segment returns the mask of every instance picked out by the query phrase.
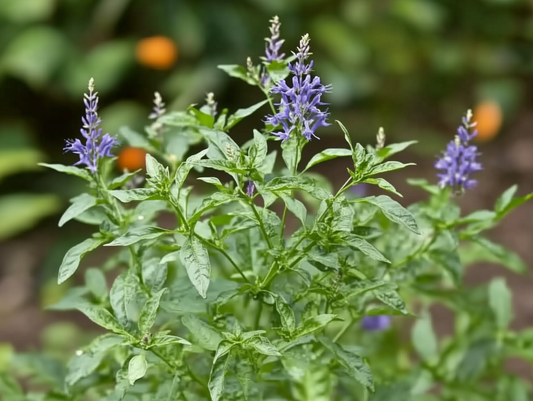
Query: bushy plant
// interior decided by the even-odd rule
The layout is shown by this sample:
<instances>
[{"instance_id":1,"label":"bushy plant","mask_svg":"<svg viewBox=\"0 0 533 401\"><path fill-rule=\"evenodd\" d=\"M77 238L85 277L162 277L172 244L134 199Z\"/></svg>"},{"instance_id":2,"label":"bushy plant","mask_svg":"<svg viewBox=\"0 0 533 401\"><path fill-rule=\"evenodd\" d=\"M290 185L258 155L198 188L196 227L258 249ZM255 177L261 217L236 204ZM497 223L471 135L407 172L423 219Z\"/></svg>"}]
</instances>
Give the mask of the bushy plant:
<instances>
[{"instance_id":1,"label":"bushy plant","mask_svg":"<svg viewBox=\"0 0 533 401\"><path fill-rule=\"evenodd\" d=\"M94 81L90 80L81 140L68 141L65 149L79 156L78 167L53 164L45 166L87 180L89 191L73 199L59 225L74 219L97 226L94 235L68 251L59 270L59 285L73 276L86 254L102 246L117 247L117 252L99 268L87 269L84 286L72 288L55 309L77 309L106 331L76 353L64 368L55 363L35 372L38 378L55 371L41 395L26 395L9 375L1 375L0 388L7 400L270 400L362 400L527 400L531 395L531 385L503 369L508 357L519 356L531 360L532 330L514 332L508 327L512 317L511 294L503 279L496 278L486 285L467 287L463 282L466 264L491 257L516 272L526 271L518 256L480 235L498 223L508 213L533 196L515 197L515 185L498 198L493 211L483 210L464 216L454 200L477 183L472 175L481 168L476 147L470 144L476 128L468 112L456 136L436 164L440 179L439 186L418 179L409 182L428 192L428 200L405 207L387 195L359 196L351 189L360 184L374 185L396 196L402 196L381 175L410 165L388 159L414 143L387 144L381 129L374 146L355 143L345 126L337 123L347 142L347 148L328 148L313 156L304 168L300 163L305 145L318 136L318 128L330 124L322 96L332 88L311 75L310 38L304 35L294 55L282 56L279 19L273 18L264 60L257 66L249 59L247 66L223 65L222 70L261 89L267 100L231 114L225 109L220 112L211 93L203 106L169 113L158 94L146 135L123 129L123 141L146 150L146 180L138 170L114 177L112 150L118 139L101 131ZM309 170L336 157L351 157L353 163L341 188L333 192L325 179ZM240 147L228 133L239 121L268 104L272 107L263 127ZM429 308L442 303L454 313L453 333L444 337L435 335ZM194 191L192 174L214 190L208 195ZM191 146L205 148L185 158ZM414 320L410 340L403 334ZM278 142L284 166L277 165Z\"/></svg>"}]
</instances>

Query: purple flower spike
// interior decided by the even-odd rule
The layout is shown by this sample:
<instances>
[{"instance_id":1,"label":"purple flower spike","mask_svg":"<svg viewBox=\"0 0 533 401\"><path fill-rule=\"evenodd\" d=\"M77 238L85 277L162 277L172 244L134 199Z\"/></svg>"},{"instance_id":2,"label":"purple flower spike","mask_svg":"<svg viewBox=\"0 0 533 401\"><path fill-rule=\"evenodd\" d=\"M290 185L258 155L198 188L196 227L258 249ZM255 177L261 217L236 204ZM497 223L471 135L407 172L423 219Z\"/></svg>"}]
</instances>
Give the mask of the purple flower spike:
<instances>
[{"instance_id":1,"label":"purple flower spike","mask_svg":"<svg viewBox=\"0 0 533 401\"><path fill-rule=\"evenodd\" d=\"M469 177L471 173L482 170L482 165L475 159L481 154L477 151L477 147L469 144L470 140L477 135L477 130L470 132L476 125L475 121L471 123L472 113L469 109L466 115L462 120L463 126L458 127L458 134L453 141L449 142L446 150L435 164L435 168L443 172L436 174L440 178L439 185L442 188L449 185L455 193L462 193L466 189L471 189L477 184L477 180L471 179Z\"/></svg>"},{"instance_id":2,"label":"purple flower spike","mask_svg":"<svg viewBox=\"0 0 533 401\"><path fill-rule=\"evenodd\" d=\"M69 151L80 156L80 160L73 165L85 164L89 168L91 172L96 173L99 159L106 157L114 157L111 153L112 147L119 143L107 133L102 136L102 129L98 128L101 122L97 113L98 103L98 93L94 91L94 79L91 78L88 86L89 94L84 94L84 102L86 109L86 114L82 119L83 127L80 131L86 141L85 146L79 139L71 140L67 140L64 151Z\"/></svg>"},{"instance_id":3,"label":"purple flower spike","mask_svg":"<svg viewBox=\"0 0 533 401\"><path fill-rule=\"evenodd\" d=\"M270 30L271 34L271 38L264 38L267 43L265 51L266 57L267 62L280 61L284 59L285 54L280 54L281 47L285 40L280 39L280 28L281 24L279 20L278 16L274 16L269 22L271 23Z\"/></svg>"},{"instance_id":4,"label":"purple flower spike","mask_svg":"<svg viewBox=\"0 0 533 401\"><path fill-rule=\"evenodd\" d=\"M271 133L284 141L288 139L294 130L310 141L312 137L319 138L314 134L317 128L330 125L326 120L329 115L328 111L322 111L317 107L326 104L321 101L321 96L331 90L331 85L323 85L319 77L311 77L310 73L313 65L313 60L306 65L306 61L310 55L309 48L309 37L306 33L302 38L296 56L297 60L293 65L289 64L289 68L292 73L292 87L288 85L287 80L281 80L271 88L271 92L281 94L281 102L276 104L279 108L278 114L267 116L266 123L275 126L281 125L284 131Z\"/></svg>"},{"instance_id":5,"label":"purple flower spike","mask_svg":"<svg viewBox=\"0 0 533 401\"><path fill-rule=\"evenodd\" d=\"M250 199L253 195L255 190L255 186L252 180L249 180L248 183L247 190L246 194L247 192L248 197L250 197Z\"/></svg>"},{"instance_id":6,"label":"purple flower spike","mask_svg":"<svg viewBox=\"0 0 533 401\"><path fill-rule=\"evenodd\" d=\"M391 321L390 316L386 315L365 315L362 321L362 328L367 331L382 331L387 329L390 325Z\"/></svg>"}]
</instances>

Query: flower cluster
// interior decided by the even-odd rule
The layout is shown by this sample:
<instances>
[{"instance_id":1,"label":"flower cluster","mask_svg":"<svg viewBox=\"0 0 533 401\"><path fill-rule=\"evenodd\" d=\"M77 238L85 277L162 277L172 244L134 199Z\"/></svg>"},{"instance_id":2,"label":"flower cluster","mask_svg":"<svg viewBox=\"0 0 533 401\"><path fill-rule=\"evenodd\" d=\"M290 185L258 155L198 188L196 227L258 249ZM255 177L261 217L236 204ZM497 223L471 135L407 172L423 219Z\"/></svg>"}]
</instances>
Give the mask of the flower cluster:
<instances>
[{"instance_id":1,"label":"flower cluster","mask_svg":"<svg viewBox=\"0 0 533 401\"><path fill-rule=\"evenodd\" d=\"M301 39L296 56L297 61L293 64L289 64L289 68L292 73L292 87L289 87L286 80L280 80L271 90L272 93L277 93L281 95L281 102L275 105L279 106L279 110L277 114L267 117L266 123L275 126L281 125L284 131L271 133L284 141L288 139L294 130L309 140L313 137L317 138L315 132L317 128L330 125L326 120L329 115L327 111L321 111L318 106L327 104L321 102L321 96L330 91L331 85L323 85L319 77L312 78L310 74L313 64L313 60L306 64L306 60L310 57L309 48L309 37L306 33Z\"/></svg>"},{"instance_id":2,"label":"flower cluster","mask_svg":"<svg viewBox=\"0 0 533 401\"><path fill-rule=\"evenodd\" d=\"M85 146L79 139L71 140L67 140L64 150L79 155L80 160L73 165L85 164L89 168L91 172L96 173L98 166L98 161L105 157L114 157L111 153L111 148L118 143L115 138L106 133L102 137L102 129L98 128L101 122L97 113L98 103L98 93L94 91L94 79L90 78L88 86L89 94L84 94L84 102L86 110L86 114L82 119L83 127L80 131L86 141Z\"/></svg>"},{"instance_id":3,"label":"flower cluster","mask_svg":"<svg viewBox=\"0 0 533 401\"><path fill-rule=\"evenodd\" d=\"M435 164L435 168L443 172L436 175L440 178L439 185L442 188L449 186L457 193L461 193L466 189L470 189L476 185L477 181L469 177L471 173L478 171L482 169L481 164L475 160L479 154L475 145L469 145L470 140L477 135L476 129L470 134L470 130L476 126L476 122L471 122L472 117L472 113L469 109L466 115L462 120L463 125L458 128L458 134L453 141L449 142L446 150Z\"/></svg>"},{"instance_id":4,"label":"flower cluster","mask_svg":"<svg viewBox=\"0 0 533 401\"><path fill-rule=\"evenodd\" d=\"M270 30L271 34L271 38L264 38L267 43L265 50L266 57L266 61L270 62L275 61L280 61L284 59L285 54L280 54L281 47L285 40L280 39L280 28L281 24L279 20L278 16L274 16L269 22L271 23Z\"/></svg>"}]
</instances>

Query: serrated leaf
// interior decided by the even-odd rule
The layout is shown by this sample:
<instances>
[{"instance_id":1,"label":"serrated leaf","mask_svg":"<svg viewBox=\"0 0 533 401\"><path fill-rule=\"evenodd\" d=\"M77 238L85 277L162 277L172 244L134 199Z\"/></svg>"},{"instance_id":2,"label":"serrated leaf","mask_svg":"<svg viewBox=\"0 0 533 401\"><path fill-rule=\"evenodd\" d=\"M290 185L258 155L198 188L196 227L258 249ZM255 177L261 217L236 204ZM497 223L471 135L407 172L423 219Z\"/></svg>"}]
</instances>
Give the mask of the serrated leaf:
<instances>
[{"instance_id":1,"label":"serrated leaf","mask_svg":"<svg viewBox=\"0 0 533 401\"><path fill-rule=\"evenodd\" d=\"M420 234L416 221L411 213L396 201L385 195L381 195L376 197L369 197L356 199L355 202L360 202L372 204L379 208L388 219L402 225L416 234Z\"/></svg>"},{"instance_id":2,"label":"serrated leaf","mask_svg":"<svg viewBox=\"0 0 533 401\"><path fill-rule=\"evenodd\" d=\"M489 303L496 319L496 324L499 329L504 330L507 328L512 319L512 295L504 279L502 278L493 278L488 287Z\"/></svg>"},{"instance_id":3,"label":"serrated leaf","mask_svg":"<svg viewBox=\"0 0 533 401\"><path fill-rule=\"evenodd\" d=\"M58 278L58 284L61 284L74 274L77 269L78 268L82 258L89 252L95 249L102 244L106 242L106 240L101 238L90 238L77 245L68 250L64 257L61 265L59 269Z\"/></svg>"},{"instance_id":4,"label":"serrated leaf","mask_svg":"<svg viewBox=\"0 0 533 401\"><path fill-rule=\"evenodd\" d=\"M303 172L307 171L310 168L325 161L333 159L338 157L351 156L353 151L347 149L339 148L329 148L313 156L304 169Z\"/></svg>"},{"instance_id":5,"label":"serrated leaf","mask_svg":"<svg viewBox=\"0 0 533 401\"><path fill-rule=\"evenodd\" d=\"M266 337L260 336L255 336L248 340L245 344L250 346L254 349L261 354L269 356L281 356L280 352L272 344Z\"/></svg>"},{"instance_id":6,"label":"serrated leaf","mask_svg":"<svg viewBox=\"0 0 533 401\"><path fill-rule=\"evenodd\" d=\"M162 296L166 290L166 288L163 288L147 300L141 311L139 316L138 325L140 332L144 334L149 333L155 322L159 306L160 300Z\"/></svg>"},{"instance_id":7,"label":"serrated leaf","mask_svg":"<svg viewBox=\"0 0 533 401\"><path fill-rule=\"evenodd\" d=\"M174 233L174 231L164 229L159 227L149 226L143 226L137 227L131 229L121 236L117 238L113 241L104 246L127 246L132 245L140 241L152 240L160 237L164 235L169 235Z\"/></svg>"},{"instance_id":8,"label":"serrated leaf","mask_svg":"<svg viewBox=\"0 0 533 401\"><path fill-rule=\"evenodd\" d=\"M296 330L295 337L301 337L321 329L328 325L332 321L338 316L334 314L321 314L307 319L302 321Z\"/></svg>"},{"instance_id":9,"label":"serrated leaf","mask_svg":"<svg viewBox=\"0 0 533 401\"><path fill-rule=\"evenodd\" d=\"M188 328L191 333L196 339L201 347L207 350L217 350L218 345L220 344L223 339L221 335L216 330L199 318L192 314L187 314L182 317L182 323Z\"/></svg>"},{"instance_id":10,"label":"serrated leaf","mask_svg":"<svg viewBox=\"0 0 533 401\"><path fill-rule=\"evenodd\" d=\"M92 181L92 177L88 171L74 166L67 166L59 164L38 163L38 165L52 169L56 171L61 172L79 177L88 181Z\"/></svg>"},{"instance_id":11,"label":"serrated leaf","mask_svg":"<svg viewBox=\"0 0 533 401\"><path fill-rule=\"evenodd\" d=\"M353 248L360 250L364 254L373 259L379 261L386 263L390 263L390 261L384 257L381 253L368 242L362 238L359 237L353 234L346 233L343 234L343 238L347 245Z\"/></svg>"},{"instance_id":12,"label":"serrated leaf","mask_svg":"<svg viewBox=\"0 0 533 401\"><path fill-rule=\"evenodd\" d=\"M356 380L364 386L369 388L374 392L374 382L372 372L368 366L360 356L346 350L326 337L320 337L319 340L326 348L336 356L336 361L343 367L347 374Z\"/></svg>"},{"instance_id":13,"label":"serrated leaf","mask_svg":"<svg viewBox=\"0 0 533 401\"><path fill-rule=\"evenodd\" d=\"M287 303L280 296L276 297L275 306L280 318L283 329L289 333L293 333L296 327L296 323L295 316L293 311Z\"/></svg>"},{"instance_id":14,"label":"serrated leaf","mask_svg":"<svg viewBox=\"0 0 533 401\"><path fill-rule=\"evenodd\" d=\"M159 194L157 190L152 188L135 188L137 189L125 190L113 190L109 191L110 194L119 200L124 203L128 203L134 201L159 200L163 199Z\"/></svg>"},{"instance_id":15,"label":"serrated leaf","mask_svg":"<svg viewBox=\"0 0 533 401\"><path fill-rule=\"evenodd\" d=\"M127 334L124 329L124 328L112 314L106 309L102 307L96 306L83 305L76 308L83 313L92 321L98 325L104 328L112 331L119 334Z\"/></svg>"},{"instance_id":16,"label":"serrated leaf","mask_svg":"<svg viewBox=\"0 0 533 401\"><path fill-rule=\"evenodd\" d=\"M128 368L128 380L130 385L134 385L136 381L144 377L147 371L148 366L145 355L146 354L142 353L135 356L129 361Z\"/></svg>"},{"instance_id":17,"label":"serrated leaf","mask_svg":"<svg viewBox=\"0 0 533 401\"><path fill-rule=\"evenodd\" d=\"M208 252L204 246L194 235L186 239L180 250L180 258L181 262L185 267L190 280L202 297L206 299L207 290L210 282L211 266Z\"/></svg>"},{"instance_id":18,"label":"serrated leaf","mask_svg":"<svg viewBox=\"0 0 533 401\"><path fill-rule=\"evenodd\" d=\"M88 194L84 193L70 200L72 203L68 209L64 213L60 219L58 226L61 227L67 222L71 220L97 204L97 199L92 196Z\"/></svg>"}]
</instances>

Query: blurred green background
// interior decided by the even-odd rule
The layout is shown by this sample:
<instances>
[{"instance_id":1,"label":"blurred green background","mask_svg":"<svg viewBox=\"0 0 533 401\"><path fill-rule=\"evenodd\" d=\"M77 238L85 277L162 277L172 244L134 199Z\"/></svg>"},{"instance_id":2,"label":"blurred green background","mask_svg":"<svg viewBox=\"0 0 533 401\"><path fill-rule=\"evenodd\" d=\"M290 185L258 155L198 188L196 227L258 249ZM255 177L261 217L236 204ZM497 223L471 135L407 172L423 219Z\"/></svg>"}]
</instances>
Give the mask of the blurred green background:
<instances>
[{"instance_id":1,"label":"blurred green background","mask_svg":"<svg viewBox=\"0 0 533 401\"><path fill-rule=\"evenodd\" d=\"M469 206L491 205L496 192L515 181L531 183L529 116L533 67L533 4L528 0L113 0L0 0L0 320L0 338L22 348L35 346L36 334L49 318L34 311L60 297L66 288L55 286L56 271L65 251L88 235L81 223L71 223L58 231L57 219L69 200L84 188L76 179L37 168L37 162L72 164L75 157L61 153L65 139L78 136L83 112L82 98L89 78L94 76L100 97L100 111L105 131L115 135L123 124L140 130L147 125L154 91L160 91L170 110L202 102L207 92L213 92L220 106L234 110L260 100L262 94L216 69L217 64L244 64L249 55L256 64L263 53L271 16L280 16L284 53L292 52L303 33L310 33L315 72L334 88L327 98L333 119L341 120L359 142L371 143L380 126L384 126L388 141L419 139L413 158L426 169L405 171L409 175L433 177L431 166L435 156L452 137L466 110L473 107L484 128L480 143L486 170L479 194L473 196ZM315 148L342 146L335 126L323 130L320 141L312 142ZM233 134L241 142L249 137L252 124L260 123L262 116L255 115L247 126L244 122ZM35 330L26 329L27 316L34 316ZM521 245L529 252L530 234Z\"/></svg>"}]
</instances>

